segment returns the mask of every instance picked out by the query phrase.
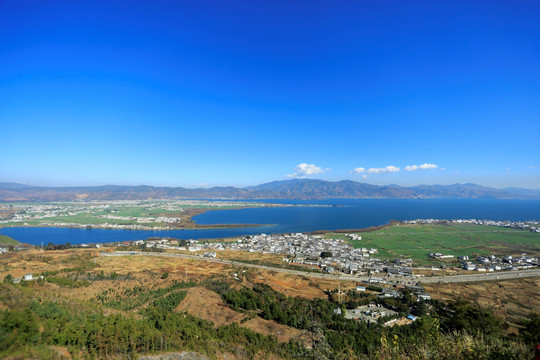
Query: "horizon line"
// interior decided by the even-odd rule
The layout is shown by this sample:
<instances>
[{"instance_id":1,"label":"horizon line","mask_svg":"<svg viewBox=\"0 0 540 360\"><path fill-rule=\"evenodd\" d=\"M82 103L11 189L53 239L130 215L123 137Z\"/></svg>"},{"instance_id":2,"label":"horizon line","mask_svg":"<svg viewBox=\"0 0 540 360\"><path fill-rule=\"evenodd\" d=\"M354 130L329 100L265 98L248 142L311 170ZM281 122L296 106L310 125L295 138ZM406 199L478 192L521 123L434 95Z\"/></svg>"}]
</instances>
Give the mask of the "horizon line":
<instances>
[{"instance_id":1,"label":"horizon line","mask_svg":"<svg viewBox=\"0 0 540 360\"><path fill-rule=\"evenodd\" d=\"M314 181L320 181L330 183L335 183L345 181L349 181L357 183L381 187L395 186L403 188L408 188L422 186L442 186L465 185L472 185L485 187L500 190L516 188L514 189L536 190L540 191L540 188L533 188L517 186L497 187L468 182L462 183L459 182L450 184L428 184L424 183L410 186L395 184L380 185L348 179L345 179L333 181L313 178L292 178L294 179L274 180L254 185L239 186L231 185L215 185L211 186L197 185L194 187L175 185L150 185L142 183L129 185L130 184L115 184L111 183L96 185L38 185L12 181L0 181L0 185L9 184L46 188L66 188L89 187L121 186L130 187L135 187L144 186L158 188L172 188L197 189L226 188L230 187L240 189L251 187L258 186L275 182L289 182L301 180Z\"/></svg>"}]
</instances>

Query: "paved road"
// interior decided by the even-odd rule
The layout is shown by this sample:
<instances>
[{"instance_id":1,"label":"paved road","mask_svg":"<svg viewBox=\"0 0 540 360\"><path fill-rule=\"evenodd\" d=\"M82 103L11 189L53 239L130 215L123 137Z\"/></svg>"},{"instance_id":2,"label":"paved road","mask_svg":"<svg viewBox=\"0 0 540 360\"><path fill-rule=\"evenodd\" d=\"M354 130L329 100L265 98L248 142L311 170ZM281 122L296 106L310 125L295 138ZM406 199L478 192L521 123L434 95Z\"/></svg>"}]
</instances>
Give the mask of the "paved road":
<instances>
[{"instance_id":1,"label":"paved road","mask_svg":"<svg viewBox=\"0 0 540 360\"><path fill-rule=\"evenodd\" d=\"M515 271L501 271L497 272L472 274L465 275L443 276L421 277L417 277L418 280L425 283L450 282L470 282L477 281L496 280L511 279L531 277L536 277L540 276L540 269L536 269Z\"/></svg>"},{"instance_id":2,"label":"paved road","mask_svg":"<svg viewBox=\"0 0 540 360\"><path fill-rule=\"evenodd\" d=\"M254 268L283 273L314 278L348 281L358 281L367 282L370 277L339 274L328 274L287 269L246 263L222 259L204 257L196 255L165 253L142 252L134 251L118 251L111 253L100 253L100 256L126 256L130 255L145 256L171 257L191 259L213 262L245 267ZM466 282L483 281L535 277L540 276L540 269L531 269L533 270L510 271L504 271L489 273L482 273L467 275L440 276L424 277L415 277L415 280L423 283ZM398 280L398 278L390 278Z\"/></svg>"}]
</instances>

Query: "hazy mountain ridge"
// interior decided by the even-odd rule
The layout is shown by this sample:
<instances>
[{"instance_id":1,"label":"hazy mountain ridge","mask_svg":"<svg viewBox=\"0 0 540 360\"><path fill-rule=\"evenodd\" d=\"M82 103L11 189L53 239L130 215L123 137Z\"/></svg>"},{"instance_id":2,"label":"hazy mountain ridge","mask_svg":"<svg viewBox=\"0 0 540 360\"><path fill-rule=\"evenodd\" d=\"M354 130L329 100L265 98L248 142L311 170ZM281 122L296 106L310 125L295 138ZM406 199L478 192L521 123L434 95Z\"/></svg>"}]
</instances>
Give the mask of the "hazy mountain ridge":
<instances>
[{"instance_id":1,"label":"hazy mountain ridge","mask_svg":"<svg viewBox=\"0 0 540 360\"><path fill-rule=\"evenodd\" d=\"M533 190L517 188L497 189L474 184L432 185L422 185L410 187L403 187L395 185L379 186L348 180L332 182L313 179L294 179L273 182L243 188L229 187L218 187L189 189L181 187L157 187L144 185L132 186L115 185L64 187L46 187L34 186L11 183L0 183L0 201L59 201L82 200L133 200L156 199L184 199L195 198L218 199L222 198L233 199L314 199L337 198L483 198L506 199L540 199L540 190Z\"/></svg>"}]
</instances>

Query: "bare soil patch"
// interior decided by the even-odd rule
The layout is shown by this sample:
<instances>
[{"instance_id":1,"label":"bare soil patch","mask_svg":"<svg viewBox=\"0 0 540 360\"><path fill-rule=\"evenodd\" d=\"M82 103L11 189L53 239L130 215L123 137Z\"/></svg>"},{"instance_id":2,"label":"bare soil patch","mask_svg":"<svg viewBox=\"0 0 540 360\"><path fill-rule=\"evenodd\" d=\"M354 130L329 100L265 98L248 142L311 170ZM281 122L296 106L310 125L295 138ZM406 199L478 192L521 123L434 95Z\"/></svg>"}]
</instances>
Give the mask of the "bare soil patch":
<instances>
[{"instance_id":1,"label":"bare soil patch","mask_svg":"<svg viewBox=\"0 0 540 360\"><path fill-rule=\"evenodd\" d=\"M434 299L445 300L454 300L458 298L463 298L484 307L491 309L494 314L503 318L514 326L532 312L540 313L540 278L525 278L520 279L481 282L461 283L450 283L424 284L424 288Z\"/></svg>"},{"instance_id":2,"label":"bare soil patch","mask_svg":"<svg viewBox=\"0 0 540 360\"><path fill-rule=\"evenodd\" d=\"M171 277L178 280L193 279L200 279L208 276L221 275L228 272L231 268L231 265L215 262L203 261L192 259L169 257L143 256L124 256L118 257L115 256L111 257L100 257L96 260L99 266L96 270L103 270L106 272L114 271L119 274L136 273L152 271L160 274L167 271Z\"/></svg>"},{"instance_id":3,"label":"bare soil patch","mask_svg":"<svg viewBox=\"0 0 540 360\"><path fill-rule=\"evenodd\" d=\"M72 359L72 355L71 355L66 347L56 346L50 346L50 348L54 350L58 356L60 360L68 360Z\"/></svg>"},{"instance_id":4,"label":"bare soil patch","mask_svg":"<svg viewBox=\"0 0 540 360\"><path fill-rule=\"evenodd\" d=\"M266 284L270 286L275 290L293 297L298 296L310 299L327 297L326 291L341 288L342 291L345 291L356 288L356 282L347 282L330 279L325 279L311 278L304 276L293 275L271 271L266 271L257 269L253 278L253 282Z\"/></svg>"},{"instance_id":5,"label":"bare soil patch","mask_svg":"<svg viewBox=\"0 0 540 360\"><path fill-rule=\"evenodd\" d=\"M274 321L263 319L259 317L250 320L245 323L240 325L241 326L248 328L254 331L265 335L269 335L276 336L279 342L287 342L292 339L301 340L304 336L304 331L300 330L287 326L279 324Z\"/></svg>"},{"instance_id":6,"label":"bare soil patch","mask_svg":"<svg viewBox=\"0 0 540 360\"><path fill-rule=\"evenodd\" d=\"M291 339L296 338L300 338L303 332L300 330L287 326L279 324L274 321L267 320L257 317L244 323L239 322L248 315L232 310L226 305L218 294L210 290L200 287L196 287L187 290L188 293L186 297L174 311L184 311L194 316L211 322L218 326L229 325L236 322L240 326L248 328L258 333L265 335L273 335L281 342L287 342Z\"/></svg>"},{"instance_id":7,"label":"bare soil patch","mask_svg":"<svg viewBox=\"0 0 540 360\"><path fill-rule=\"evenodd\" d=\"M252 253L247 251L225 250L217 251L217 256L224 259L236 261L240 261L257 262L267 264L284 265L283 259L284 255L268 254L257 252Z\"/></svg>"},{"instance_id":8,"label":"bare soil patch","mask_svg":"<svg viewBox=\"0 0 540 360\"><path fill-rule=\"evenodd\" d=\"M187 290L187 295L186 297L175 310L178 311L184 311L194 316L211 322L218 326L228 325L234 322L239 322L246 316L243 314L235 311L227 307L219 295L214 292L201 287L196 287Z\"/></svg>"}]
</instances>

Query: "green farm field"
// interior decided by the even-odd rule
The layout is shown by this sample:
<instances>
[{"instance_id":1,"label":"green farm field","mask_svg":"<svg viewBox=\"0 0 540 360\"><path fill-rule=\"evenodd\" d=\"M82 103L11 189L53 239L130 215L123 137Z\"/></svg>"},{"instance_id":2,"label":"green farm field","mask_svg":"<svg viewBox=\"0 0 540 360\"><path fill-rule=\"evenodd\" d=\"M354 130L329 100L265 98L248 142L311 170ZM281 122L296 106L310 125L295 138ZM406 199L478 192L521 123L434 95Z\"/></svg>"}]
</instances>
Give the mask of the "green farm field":
<instances>
[{"instance_id":1,"label":"green farm field","mask_svg":"<svg viewBox=\"0 0 540 360\"><path fill-rule=\"evenodd\" d=\"M12 238L8 236L0 234L0 245L15 245L19 244L19 242Z\"/></svg>"},{"instance_id":2,"label":"green farm field","mask_svg":"<svg viewBox=\"0 0 540 360\"><path fill-rule=\"evenodd\" d=\"M379 252L376 256L382 259L393 259L400 256L413 259L416 265L436 265L444 262L429 257L429 252L436 252L458 256L463 255L474 256L489 255L493 254L498 256L526 254L540 256L540 234L530 232L525 230L509 229L491 226L464 224L436 225L406 224L396 224L378 230L358 233L363 240L353 240L342 234L330 233L326 234L327 237L344 239L355 248L377 248ZM456 263L456 258L443 261L447 264Z\"/></svg>"},{"instance_id":3,"label":"green farm field","mask_svg":"<svg viewBox=\"0 0 540 360\"><path fill-rule=\"evenodd\" d=\"M63 224L60 226L75 226L79 225L98 226L143 226L148 228L159 227L190 228L215 226L199 226L191 218L206 211L266 206L268 205L251 202L234 201L229 203L215 203L210 201L186 200L163 201L159 200L149 200L147 201L112 201L90 202L61 202L39 203L6 203L0 204L0 226L50 226L56 224ZM176 219L171 221L165 221L162 217Z\"/></svg>"}]
</instances>

